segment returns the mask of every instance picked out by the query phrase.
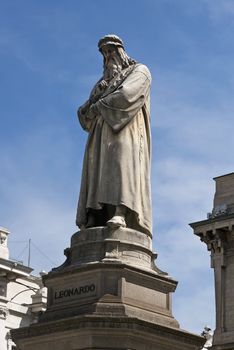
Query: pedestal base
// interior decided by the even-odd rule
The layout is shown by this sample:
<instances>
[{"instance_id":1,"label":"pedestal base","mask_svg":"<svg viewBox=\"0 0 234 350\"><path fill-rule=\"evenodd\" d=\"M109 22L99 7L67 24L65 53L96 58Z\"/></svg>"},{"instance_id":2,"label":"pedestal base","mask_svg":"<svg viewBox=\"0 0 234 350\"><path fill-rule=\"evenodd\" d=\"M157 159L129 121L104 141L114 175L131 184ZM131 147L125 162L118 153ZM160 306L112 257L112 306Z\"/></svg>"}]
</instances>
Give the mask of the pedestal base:
<instances>
[{"instance_id":1,"label":"pedestal base","mask_svg":"<svg viewBox=\"0 0 234 350\"><path fill-rule=\"evenodd\" d=\"M107 317L93 316L91 317L75 317L49 323L32 325L26 329L19 329L12 332L14 340L16 338L20 350L115 350L196 350L200 349L204 341L201 337L180 330L167 327L142 321L136 318L118 317Z\"/></svg>"},{"instance_id":2,"label":"pedestal base","mask_svg":"<svg viewBox=\"0 0 234 350\"><path fill-rule=\"evenodd\" d=\"M48 290L47 310L39 319L38 324L12 331L13 338L21 350L39 350L66 349L89 350L93 349L104 350L120 349L133 350L153 350L189 349L198 350L204 342L202 338L179 330L179 325L172 315L171 306L171 295L175 290L177 282L155 267L154 261L156 254L152 253L151 238L144 234L134 230L122 228L117 230L111 230L106 227L101 227L82 231L73 235L71 239L71 248L66 250L67 260L63 265L53 270L43 278L44 283Z\"/></svg>"},{"instance_id":3,"label":"pedestal base","mask_svg":"<svg viewBox=\"0 0 234 350\"><path fill-rule=\"evenodd\" d=\"M112 263L97 263L83 267L75 267L49 275L45 278L45 284L48 288L48 302L47 311L41 316L40 321L46 321L80 315L105 315L137 317L140 319L177 328L180 327L178 323L173 317L171 311L171 292L173 292L177 283L165 277L157 275L154 271L149 272L120 263Z\"/></svg>"}]
</instances>

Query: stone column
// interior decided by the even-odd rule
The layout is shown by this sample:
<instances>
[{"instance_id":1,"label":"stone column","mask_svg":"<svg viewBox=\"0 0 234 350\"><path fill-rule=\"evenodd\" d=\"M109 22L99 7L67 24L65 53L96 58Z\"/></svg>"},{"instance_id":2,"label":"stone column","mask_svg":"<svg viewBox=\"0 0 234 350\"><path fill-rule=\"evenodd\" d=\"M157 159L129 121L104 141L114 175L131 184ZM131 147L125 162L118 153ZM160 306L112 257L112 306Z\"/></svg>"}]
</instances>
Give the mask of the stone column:
<instances>
[{"instance_id":1,"label":"stone column","mask_svg":"<svg viewBox=\"0 0 234 350\"><path fill-rule=\"evenodd\" d=\"M211 252L211 266L214 270L215 286L216 318L216 328L214 333L213 348L218 350L225 349L234 349L234 172L214 179L216 183L216 192L214 198L214 204L212 212L208 214L208 219L198 222L189 225L193 228L195 234L207 245L207 249Z\"/></svg>"}]
</instances>

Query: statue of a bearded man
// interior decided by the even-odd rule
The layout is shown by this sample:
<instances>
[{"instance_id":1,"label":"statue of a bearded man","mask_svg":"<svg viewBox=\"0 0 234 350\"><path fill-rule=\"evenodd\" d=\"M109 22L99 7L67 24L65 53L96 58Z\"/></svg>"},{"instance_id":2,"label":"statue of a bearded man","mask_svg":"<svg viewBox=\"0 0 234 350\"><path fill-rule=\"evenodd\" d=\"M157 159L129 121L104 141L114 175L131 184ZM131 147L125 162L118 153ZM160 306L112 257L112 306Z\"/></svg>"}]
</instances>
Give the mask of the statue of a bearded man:
<instances>
[{"instance_id":1,"label":"statue of a bearded man","mask_svg":"<svg viewBox=\"0 0 234 350\"><path fill-rule=\"evenodd\" d=\"M91 92L89 99L78 110L79 121L83 129L89 133L83 164L83 168L76 222L81 229L99 226L108 226L113 229L124 227L132 228L150 235L152 231L150 181L150 161L151 145L150 122L150 90L151 76L148 68L144 65L137 63L126 54L122 40L115 35L108 35L99 40L98 44L99 50L102 54L104 59L104 67L103 76L95 85Z\"/></svg>"}]
</instances>

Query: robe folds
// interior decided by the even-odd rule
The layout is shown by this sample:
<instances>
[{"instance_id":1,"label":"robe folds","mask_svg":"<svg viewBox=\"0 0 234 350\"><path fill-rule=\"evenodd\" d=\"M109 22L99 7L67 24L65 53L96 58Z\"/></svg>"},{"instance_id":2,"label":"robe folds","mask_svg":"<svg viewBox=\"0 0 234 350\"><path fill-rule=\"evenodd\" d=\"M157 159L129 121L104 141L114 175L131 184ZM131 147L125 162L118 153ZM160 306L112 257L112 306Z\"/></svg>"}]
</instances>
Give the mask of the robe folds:
<instances>
[{"instance_id":1,"label":"robe folds","mask_svg":"<svg viewBox=\"0 0 234 350\"><path fill-rule=\"evenodd\" d=\"M76 222L79 227L86 224L88 210L93 209L97 210L102 209L103 205L108 204L115 206L122 205L128 208L126 216L127 227L132 228L150 235L152 234L151 199L150 167L151 147L150 118L150 90L151 76L147 67L141 64L135 64L127 75L117 84L113 83L111 88L95 103L98 111L96 118L89 119L89 110L85 114L77 112L82 127L89 133L83 163L83 167Z\"/></svg>"}]
</instances>

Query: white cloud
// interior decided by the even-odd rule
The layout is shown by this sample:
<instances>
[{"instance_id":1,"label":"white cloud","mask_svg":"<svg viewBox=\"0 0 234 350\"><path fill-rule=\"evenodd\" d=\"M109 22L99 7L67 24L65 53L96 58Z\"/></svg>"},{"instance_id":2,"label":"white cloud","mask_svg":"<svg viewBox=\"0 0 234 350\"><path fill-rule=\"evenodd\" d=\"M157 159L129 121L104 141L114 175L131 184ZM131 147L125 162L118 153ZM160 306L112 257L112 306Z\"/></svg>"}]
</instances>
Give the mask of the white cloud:
<instances>
[{"instance_id":1,"label":"white cloud","mask_svg":"<svg viewBox=\"0 0 234 350\"><path fill-rule=\"evenodd\" d=\"M187 285L187 289L185 293L181 293L180 297L176 297L176 301L174 309L175 310L174 315L179 320L181 320L180 325L182 329L190 330L192 332L201 333L205 325L209 325L211 329L215 330L215 321L214 298L214 290L212 282L213 276L211 271L210 276L206 276L206 279L200 280L198 278L197 283L191 283L192 279L196 280L199 276L195 275L191 276L191 279ZM196 286L196 292L193 290ZM207 280L209 283L207 286Z\"/></svg>"},{"instance_id":2,"label":"white cloud","mask_svg":"<svg viewBox=\"0 0 234 350\"><path fill-rule=\"evenodd\" d=\"M16 258L22 250L22 244L17 244L13 241L24 241L30 238L51 260L59 264L64 260L63 249L69 246L70 236L76 231L75 220L81 164L73 164L75 145L67 129L62 127L58 124L52 127L44 125L30 133L26 134L11 147L3 148L4 155L1 159L0 187L1 203L1 212L0 225L8 228L12 232L8 240L12 241L10 255ZM52 264L32 247L32 266L36 268L36 272L43 270L51 270ZM72 171L78 171L75 181L71 182ZM27 261L26 251L22 257L25 264ZM76 155L78 161L81 150L77 150Z\"/></svg>"},{"instance_id":3,"label":"white cloud","mask_svg":"<svg viewBox=\"0 0 234 350\"><path fill-rule=\"evenodd\" d=\"M214 184L210 177L212 170L206 165L175 158L171 159L162 160L155 164L153 171L155 182L153 190L154 206L154 246L158 256L156 263L159 268L169 273L169 275L179 281L178 287L173 296L173 308L175 317L181 324L182 328L198 333L201 332L205 324L209 323L212 328L214 328L214 305L213 272L210 268L210 255L204 243L200 242L199 238L194 235L192 230L187 223L206 219L206 213L212 209L212 202L214 191ZM200 310L197 312L191 311L193 310Z\"/></svg>"},{"instance_id":4,"label":"white cloud","mask_svg":"<svg viewBox=\"0 0 234 350\"><path fill-rule=\"evenodd\" d=\"M234 1L232 0L203 0L204 2L207 6L209 13L210 17L215 20L222 18L224 17L222 16L233 16L234 14Z\"/></svg>"}]
</instances>

